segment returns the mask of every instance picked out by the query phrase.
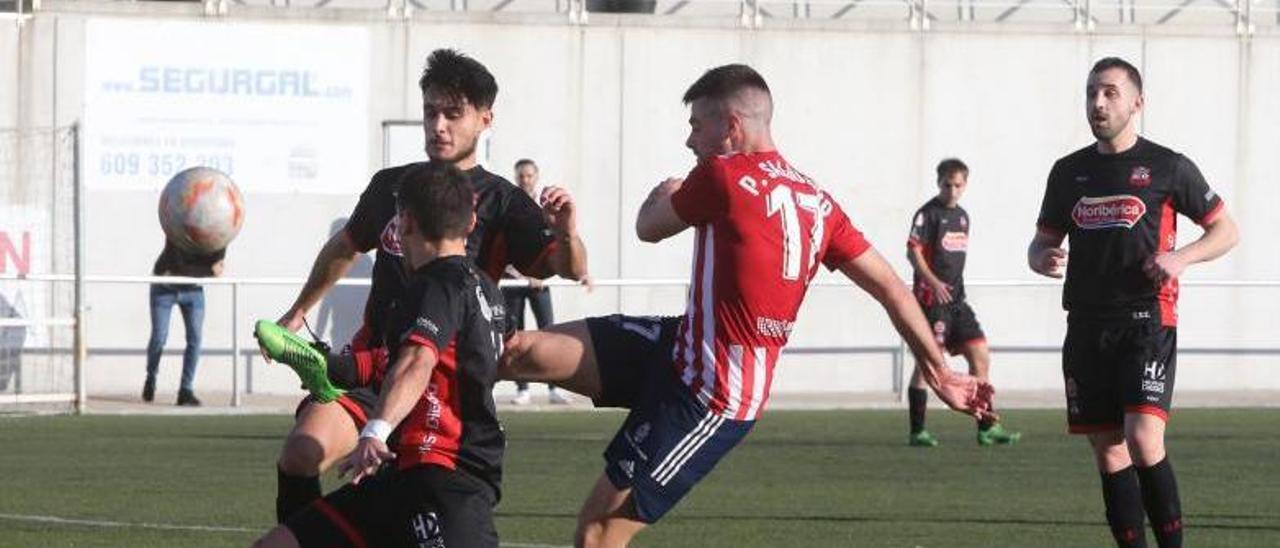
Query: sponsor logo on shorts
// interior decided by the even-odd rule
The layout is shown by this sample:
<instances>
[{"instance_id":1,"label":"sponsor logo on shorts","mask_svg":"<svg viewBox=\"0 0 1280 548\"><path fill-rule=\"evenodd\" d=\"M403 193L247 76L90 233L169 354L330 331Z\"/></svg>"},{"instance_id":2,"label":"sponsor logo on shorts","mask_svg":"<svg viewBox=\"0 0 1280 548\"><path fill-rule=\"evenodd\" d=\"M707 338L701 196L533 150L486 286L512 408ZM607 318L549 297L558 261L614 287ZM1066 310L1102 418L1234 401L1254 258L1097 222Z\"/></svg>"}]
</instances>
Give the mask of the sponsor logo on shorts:
<instances>
[{"instance_id":1,"label":"sponsor logo on shorts","mask_svg":"<svg viewBox=\"0 0 1280 548\"><path fill-rule=\"evenodd\" d=\"M442 530L440 524L439 519L435 512L413 514L410 520L410 527L417 546L420 548L445 548Z\"/></svg>"},{"instance_id":2,"label":"sponsor logo on shorts","mask_svg":"<svg viewBox=\"0 0 1280 548\"><path fill-rule=\"evenodd\" d=\"M1142 188L1151 185L1152 177L1150 168L1143 166L1139 166L1134 168L1130 175L1129 182L1130 185L1135 187Z\"/></svg>"},{"instance_id":3,"label":"sponsor logo on shorts","mask_svg":"<svg viewBox=\"0 0 1280 548\"><path fill-rule=\"evenodd\" d=\"M1080 228L1088 230L1120 227L1131 228L1145 215L1147 208L1143 200L1131 195L1114 195L1099 197L1081 197L1072 210L1072 219Z\"/></svg>"},{"instance_id":4,"label":"sponsor logo on shorts","mask_svg":"<svg viewBox=\"0 0 1280 548\"><path fill-rule=\"evenodd\" d=\"M1166 387L1166 369L1165 364L1155 361L1151 361L1146 364L1143 371L1142 390L1149 393L1164 394ZM1151 396L1147 396L1147 400L1154 401Z\"/></svg>"},{"instance_id":5,"label":"sponsor logo on shorts","mask_svg":"<svg viewBox=\"0 0 1280 548\"><path fill-rule=\"evenodd\" d=\"M647 436L650 431L650 424L646 422L640 424L635 430L633 436L634 441L638 444L643 442L647 437Z\"/></svg>"}]
</instances>

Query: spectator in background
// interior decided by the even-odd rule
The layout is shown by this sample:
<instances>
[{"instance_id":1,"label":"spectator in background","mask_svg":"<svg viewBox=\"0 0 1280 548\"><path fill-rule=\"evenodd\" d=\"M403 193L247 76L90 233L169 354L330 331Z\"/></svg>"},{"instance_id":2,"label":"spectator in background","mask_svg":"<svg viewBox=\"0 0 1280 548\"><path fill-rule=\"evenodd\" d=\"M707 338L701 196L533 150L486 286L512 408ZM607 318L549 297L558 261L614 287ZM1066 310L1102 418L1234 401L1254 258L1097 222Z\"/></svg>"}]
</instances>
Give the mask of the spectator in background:
<instances>
[{"instance_id":1,"label":"spectator in background","mask_svg":"<svg viewBox=\"0 0 1280 548\"><path fill-rule=\"evenodd\" d=\"M161 355L167 338L171 311L175 304L180 308L185 326L186 346L183 358L183 369L176 403L180 406L198 406L202 404L194 394L193 383L201 348L201 337L204 312L204 295L202 286L193 284L152 284L150 288L151 334L147 349L147 373L142 396L146 403L154 400L156 381ZM152 274L160 276L215 277L222 274L225 248L208 255L199 255L185 252L166 240L165 247L155 263Z\"/></svg>"},{"instance_id":2,"label":"spectator in background","mask_svg":"<svg viewBox=\"0 0 1280 548\"><path fill-rule=\"evenodd\" d=\"M528 287L505 287L501 289L505 300L508 317L516 330L525 330L525 304L527 300L534 315L538 330L554 323L550 291L539 279L526 277L509 264L504 271L504 279L528 280ZM516 184L537 203L540 190L538 183L540 169L532 159L519 159L514 166ZM517 393L510 403L517 405L528 405L533 401L527 382L517 381ZM571 404L571 398L560 392L553 385L548 385L548 399L551 404Z\"/></svg>"}]
</instances>

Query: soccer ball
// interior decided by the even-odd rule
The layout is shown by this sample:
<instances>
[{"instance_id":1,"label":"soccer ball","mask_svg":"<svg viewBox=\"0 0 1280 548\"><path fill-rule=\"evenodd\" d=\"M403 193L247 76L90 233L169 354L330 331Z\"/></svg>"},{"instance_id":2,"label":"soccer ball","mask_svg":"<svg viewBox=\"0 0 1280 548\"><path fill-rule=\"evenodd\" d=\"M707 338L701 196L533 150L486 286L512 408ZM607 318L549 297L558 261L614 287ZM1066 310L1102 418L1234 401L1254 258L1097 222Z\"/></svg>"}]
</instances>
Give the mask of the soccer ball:
<instances>
[{"instance_id":1,"label":"soccer ball","mask_svg":"<svg viewBox=\"0 0 1280 548\"><path fill-rule=\"evenodd\" d=\"M243 223L244 211L242 195L237 187L225 173L209 167L192 167L177 173L166 185L161 195L158 210L160 223L168 241L188 253L209 254L225 248L237 235Z\"/></svg>"}]
</instances>

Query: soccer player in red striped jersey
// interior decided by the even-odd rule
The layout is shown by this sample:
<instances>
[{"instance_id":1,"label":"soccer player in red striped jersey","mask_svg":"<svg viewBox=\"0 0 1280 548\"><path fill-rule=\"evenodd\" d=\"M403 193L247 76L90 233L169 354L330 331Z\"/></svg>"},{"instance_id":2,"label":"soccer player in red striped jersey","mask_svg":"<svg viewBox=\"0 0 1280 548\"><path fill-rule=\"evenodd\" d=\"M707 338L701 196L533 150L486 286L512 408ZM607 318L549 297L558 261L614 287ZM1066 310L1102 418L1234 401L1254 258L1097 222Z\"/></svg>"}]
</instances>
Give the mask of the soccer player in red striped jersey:
<instances>
[{"instance_id":1,"label":"soccer player in red striped jersey","mask_svg":"<svg viewBox=\"0 0 1280 548\"><path fill-rule=\"evenodd\" d=\"M778 153L771 137L772 98L765 80L749 66L735 64L713 68L696 81L683 97L691 109L689 146L698 158L697 166L683 179L669 179L658 185L641 208L636 229L641 240L658 242L693 227L696 239L688 306L684 316L669 318L611 316L559 325L539 332L519 332L506 343L499 376L554 383L592 398L595 404L632 410L605 452L606 467L581 509L575 542L581 546L622 546L647 525L663 516L747 434L767 403L775 363L793 328L798 308L819 265L842 272L879 301L923 364L926 380L951 407L979 417L989 414L991 385L948 370L921 311L904 284L865 239L831 197Z\"/></svg>"}]
</instances>

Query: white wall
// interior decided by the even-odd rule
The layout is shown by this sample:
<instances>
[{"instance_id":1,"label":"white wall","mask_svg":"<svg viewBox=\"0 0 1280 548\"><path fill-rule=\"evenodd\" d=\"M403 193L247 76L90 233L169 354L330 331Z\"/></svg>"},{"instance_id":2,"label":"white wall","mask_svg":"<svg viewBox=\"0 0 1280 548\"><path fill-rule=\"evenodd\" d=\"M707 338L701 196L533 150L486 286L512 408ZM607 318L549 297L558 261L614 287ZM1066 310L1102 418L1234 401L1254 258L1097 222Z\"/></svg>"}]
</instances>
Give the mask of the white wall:
<instances>
[{"instance_id":1,"label":"white wall","mask_svg":"<svg viewBox=\"0 0 1280 548\"><path fill-rule=\"evenodd\" d=\"M429 50L456 46L487 64L500 83L490 163L502 174L520 156L538 159L546 182L568 185L577 195L594 277L687 277L690 243L687 235L661 245L640 244L631 234L635 211L655 182L690 169L693 157L683 148L687 113L678 98L703 69L729 62L750 62L771 82L776 100L776 137L783 154L827 187L905 277L904 239L910 214L933 193L932 167L942 156L961 156L973 169L965 204L974 219L968 279L1032 279L1023 261L1048 169L1055 159L1090 141L1082 110L1084 77L1093 59L1120 54L1142 66L1148 83L1147 136L1193 158L1240 221L1244 235L1241 246L1219 262L1194 268L1185 279L1280 279L1280 257L1269 237L1280 232L1274 158L1280 137L1280 36L1259 34L1250 42L1213 31L1149 32L1139 28L1108 34L1081 34L1068 27L983 26L922 34L907 30L789 24L786 29L745 30L726 24L637 17L598 27L574 27L543 17L427 16L411 21L341 20L371 29L370 143L351 157L374 171L381 159L381 120L419 118L416 79ZM0 55L0 74L23 74L16 87L0 77L0 123L67 124L79 117L86 14L45 14L35 17L17 37L11 28L0 28L0 53L20 49L20 56ZM352 195L247 194L247 221L227 260L228 276L303 276L334 220L347 214L356 201ZM162 244L151 193L98 190L88 195L88 272L96 274L146 274ZM1184 293L1182 347L1253 347L1278 345L1269 319L1280 302L1280 290L1189 289ZM1056 289L973 289L970 297L993 345L1059 345L1064 328ZM867 297L847 288L817 288L806 305L792 345L832 347L896 344L891 328ZM792 355L783 361L776 391L889 390L889 357ZM90 346L142 349L148 334L146 287L91 286ZM672 314L683 310L679 289L601 289L589 295L572 288L556 291L556 314L561 320L612 312ZM1273 358L1184 358L1179 389L1280 388L1280 360ZM996 355L995 380L1004 388L1050 389L1061 385L1055 354ZM91 359L90 391L135 390L142 380L143 356ZM294 296L292 290L256 288L241 295L242 343L250 347L247 318L277 317ZM228 290L210 288L205 334L207 348L230 347ZM226 357L206 357L197 384L213 389L229 386ZM256 390L295 391L297 383L277 367L255 370ZM178 358L167 358L161 385L176 384ZM181 328L175 316L169 347L181 348ZM1183 242L1199 233L1184 219ZM138 4L135 17L155 16ZM327 12L319 24L343 16Z\"/></svg>"}]
</instances>

